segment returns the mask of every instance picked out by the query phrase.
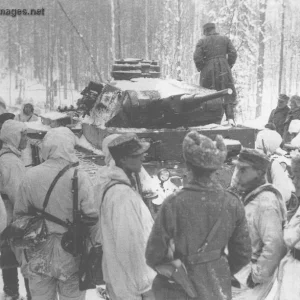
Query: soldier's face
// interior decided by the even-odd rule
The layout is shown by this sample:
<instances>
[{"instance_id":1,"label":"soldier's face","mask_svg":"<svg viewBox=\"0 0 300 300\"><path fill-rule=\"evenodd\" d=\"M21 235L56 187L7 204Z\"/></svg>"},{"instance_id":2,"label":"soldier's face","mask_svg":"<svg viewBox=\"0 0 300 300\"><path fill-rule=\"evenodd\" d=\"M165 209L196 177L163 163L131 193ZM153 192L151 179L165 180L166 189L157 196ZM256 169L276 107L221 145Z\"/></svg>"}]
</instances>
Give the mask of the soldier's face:
<instances>
[{"instance_id":1,"label":"soldier's face","mask_svg":"<svg viewBox=\"0 0 300 300\"><path fill-rule=\"evenodd\" d=\"M250 189L251 187L256 185L261 179L261 171L255 170L252 166L248 165L241 165L237 164L235 168L231 183L231 187L233 187L240 192L244 192Z\"/></svg>"},{"instance_id":2,"label":"soldier's face","mask_svg":"<svg viewBox=\"0 0 300 300\"><path fill-rule=\"evenodd\" d=\"M278 99L278 107L282 108L283 107L287 106L288 102L288 100Z\"/></svg>"},{"instance_id":3,"label":"soldier's face","mask_svg":"<svg viewBox=\"0 0 300 300\"><path fill-rule=\"evenodd\" d=\"M126 156L126 157L121 159L121 161L123 169L127 170L134 173L138 173L141 171L143 160L144 162L144 152L143 154L131 156Z\"/></svg>"},{"instance_id":4,"label":"soldier's face","mask_svg":"<svg viewBox=\"0 0 300 300\"><path fill-rule=\"evenodd\" d=\"M21 139L19 144L19 148L20 150L24 150L26 148L27 144L27 132L25 131L24 130L21 134Z\"/></svg>"}]
</instances>

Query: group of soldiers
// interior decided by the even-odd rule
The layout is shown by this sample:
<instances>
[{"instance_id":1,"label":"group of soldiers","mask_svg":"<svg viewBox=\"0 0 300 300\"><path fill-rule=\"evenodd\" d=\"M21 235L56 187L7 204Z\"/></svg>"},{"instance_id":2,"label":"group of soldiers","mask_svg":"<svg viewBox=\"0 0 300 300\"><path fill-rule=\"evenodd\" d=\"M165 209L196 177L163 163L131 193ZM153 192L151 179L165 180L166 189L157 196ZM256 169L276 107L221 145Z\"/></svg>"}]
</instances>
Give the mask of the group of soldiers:
<instances>
[{"instance_id":1,"label":"group of soldiers","mask_svg":"<svg viewBox=\"0 0 300 300\"><path fill-rule=\"evenodd\" d=\"M142 170L142 162L151 144L141 140L134 134L114 134L104 138L102 146L106 165L99 168L96 182L92 183L88 175L78 167L78 198L81 215L89 219L88 234L93 244L101 244L103 248L102 268L105 283L110 299L115 300L205 299L212 300L237 299L300 299L300 249L299 210L288 219L286 206L293 193L300 194L300 156L296 155L292 160L293 183L277 162L269 159L274 153L285 154L281 148L282 138L267 138L277 131L271 122L257 138L256 149L243 148L234 163L235 168L229 189L225 189L213 179L216 171L222 167L228 154L222 136L216 136L215 141L194 131L188 132L182 143L182 152L187 168L187 182L184 187L166 198L154 220L138 189L137 176ZM42 164L26 169L21 157L27 142L27 128L23 120L13 120L10 116L1 123L0 139L3 145L0 151L0 190L2 198L0 202L0 226L1 232L11 222L29 214L31 208L42 209L47 193L49 198L44 211L62 220L73 220L72 211L73 207L72 178L79 159L75 155L76 138L72 131L65 127L52 128L46 134L41 144ZM47 239L24 251L16 247L1 248L2 271L5 299L20 300L17 268L20 267L25 280L27 299L40 300L64 299L85 299L87 293L79 288L80 256L75 257L64 249L61 242L66 228L47 219ZM236 57L235 51L230 41L221 36L219 47L215 47L216 53L207 56L205 43L212 44L216 35L213 24L208 24L205 28L208 37L198 43L195 58L197 69L210 71L201 55L213 63L217 60L228 64L229 68L234 64ZM225 111L228 120L233 120L234 97L225 102ZM50 194L48 192L54 179L63 169L67 170L57 181ZM220 51L225 49L230 54L229 60ZM5 104L0 104L0 108L5 109Z\"/></svg>"}]
</instances>

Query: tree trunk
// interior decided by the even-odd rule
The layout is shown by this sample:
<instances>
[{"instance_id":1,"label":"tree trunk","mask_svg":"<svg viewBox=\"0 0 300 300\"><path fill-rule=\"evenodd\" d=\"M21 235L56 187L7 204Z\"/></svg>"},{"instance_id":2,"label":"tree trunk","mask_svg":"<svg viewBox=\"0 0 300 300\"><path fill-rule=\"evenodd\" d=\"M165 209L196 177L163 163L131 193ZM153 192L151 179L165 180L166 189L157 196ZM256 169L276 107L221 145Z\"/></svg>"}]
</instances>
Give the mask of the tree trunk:
<instances>
[{"instance_id":1,"label":"tree trunk","mask_svg":"<svg viewBox=\"0 0 300 300\"><path fill-rule=\"evenodd\" d=\"M122 42L121 35L122 37L121 30L121 11L120 0L116 0L118 16L117 19L117 27L118 43L118 58L120 58L121 59L123 54L122 53Z\"/></svg>"},{"instance_id":2,"label":"tree trunk","mask_svg":"<svg viewBox=\"0 0 300 300\"><path fill-rule=\"evenodd\" d=\"M259 5L260 18L259 23L259 51L258 56L257 77L257 81L256 102L256 118L260 116L261 114L262 100L263 96L264 78L264 64L265 44L265 40L264 42L265 35L266 25L265 27L266 16L267 0L260 0Z\"/></svg>"},{"instance_id":3,"label":"tree trunk","mask_svg":"<svg viewBox=\"0 0 300 300\"><path fill-rule=\"evenodd\" d=\"M177 0L177 10L178 14L177 19L178 24L177 25L177 40L176 45L177 57L177 61L176 76L177 80L182 80L181 71L181 66L182 48L182 0Z\"/></svg>"},{"instance_id":4,"label":"tree trunk","mask_svg":"<svg viewBox=\"0 0 300 300\"><path fill-rule=\"evenodd\" d=\"M282 89L282 82L283 72L284 54L284 36L285 18L285 5L284 0L282 0L282 11L281 28L281 36L280 53L280 62L279 77L278 90L278 94L280 94Z\"/></svg>"},{"instance_id":5,"label":"tree trunk","mask_svg":"<svg viewBox=\"0 0 300 300\"><path fill-rule=\"evenodd\" d=\"M111 0L111 54L112 62L114 62L116 56L115 53L115 11L114 0Z\"/></svg>"},{"instance_id":6,"label":"tree trunk","mask_svg":"<svg viewBox=\"0 0 300 300\"><path fill-rule=\"evenodd\" d=\"M11 80L12 72L11 72L13 67L12 52L12 42L11 40L12 36L11 23L12 22L8 21L8 58L9 76L9 103L11 106Z\"/></svg>"},{"instance_id":7,"label":"tree trunk","mask_svg":"<svg viewBox=\"0 0 300 300\"><path fill-rule=\"evenodd\" d=\"M148 20L148 4L149 6L148 0L145 0L145 59L149 59L149 53L148 36L148 25L149 27Z\"/></svg>"}]
</instances>

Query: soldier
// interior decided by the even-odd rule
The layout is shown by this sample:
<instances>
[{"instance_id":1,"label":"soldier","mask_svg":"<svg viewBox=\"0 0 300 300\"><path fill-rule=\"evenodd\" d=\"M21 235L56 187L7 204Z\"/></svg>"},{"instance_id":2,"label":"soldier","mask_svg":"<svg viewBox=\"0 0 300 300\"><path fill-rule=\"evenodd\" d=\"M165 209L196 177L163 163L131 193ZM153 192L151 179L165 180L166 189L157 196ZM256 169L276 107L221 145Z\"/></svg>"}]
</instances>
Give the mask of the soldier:
<instances>
[{"instance_id":1,"label":"soldier","mask_svg":"<svg viewBox=\"0 0 300 300\"><path fill-rule=\"evenodd\" d=\"M74 149L76 142L75 136L68 128L60 127L51 130L45 135L42 145L42 156L45 162L27 171L26 176L19 189L18 200L14 208L14 214L15 218L28 214L32 206L42 210L45 197L54 179L63 169L66 170L56 183L50 195L46 211L56 217L63 221L69 220L73 222L73 204L72 181L74 174L74 166L78 161ZM57 294L62 299L68 299L81 300L85 299L85 291L79 291L79 280L78 276L80 257L75 257L63 248L61 242L63 234L68 230L59 224L46 220L46 224L48 229L48 236L45 242L29 249L23 252L22 263L22 274L29 279L30 288L33 300L57 299ZM81 213L83 219L89 221L90 225L95 225L98 220L98 216L96 208L94 205L94 196L91 182L87 174L79 169L78 172L78 200Z\"/></svg>"},{"instance_id":2,"label":"soldier","mask_svg":"<svg viewBox=\"0 0 300 300\"><path fill-rule=\"evenodd\" d=\"M252 263L249 269L247 281L243 283L248 285L248 289L242 291L242 299L265 299L258 296L267 292L272 282L275 271L286 252L285 245L283 239L283 226L286 220L286 208L279 191L275 187L270 184L266 184L265 176L269 165L269 160L267 156L253 149L244 148L240 153L238 159L234 162L236 164L231 186L237 190L242 196L242 200L245 206L246 213L252 245ZM255 293L257 298L252 298Z\"/></svg>"},{"instance_id":3,"label":"soldier","mask_svg":"<svg viewBox=\"0 0 300 300\"><path fill-rule=\"evenodd\" d=\"M290 134L289 133L289 127L292 120L300 120L300 96L296 95L293 95L290 100L290 106L291 108L287 115L286 119L284 123L283 137L284 143L288 143L290 142L292 138Z\"/></svg>"},{"instance_id":4,"label":"soldier","mask_svg":"<svg viewBox=\"0 0 300 300\"><path fill-rule=\"evenodd\" d=\"M0 191L6 208L7 216L7 222L9 225L12 221L13 215L13 208L18 198L18 191L22 181L25 176L25 167L21 160L21 150L25 148L27 143L26 131L27 129L23 123L13 120L6 120L1 129L0 138L3 143L0 153ZM1 252L2 272L3 281L4 285L3 290L7 299L18 299L19 295L18 273L17 269L18 263L16 260L15 255L7 244L6 247L2 246ZM28 287L28 281L26 280L27 297L30 299L30 293Z\"/></svg>"},{"instance_id":5,"label":"soldier","mask_svg":"<svg viewBox=\"0 0 300 300\"><path fill-rule=\"evenodd\" d=\"M194 53L194 61L197 69L200 73L200 86L210 89L214 89L218 91L224 89L229 88L233 91L232 95L225 96L225 101L224 106L226 118L230 124L234 125L234 108L237 103L236 100L236 92L232 75L231 70L237 59L237 53L232 43L228 37L219 35L216 31L214 23L206 23L203 27L205 37L199 40L196 46L196 49Z\"/></svg>"},{"instance_id":6,"label":"soldier","mask_svg":"<svg viewBox=\"0 0 300 300\"><path fill-rule=\"evenodd\" d=\"M269 118L268 123L272 123L276 126L276 130L283 138L284 128L284 123L290 110L291 109L287 106L289 99L289 97L288 96L284 94L280 94L278 98L278 100L277 107L274 109L272 111Z\"/></svg>"},{"instance_id":7,"label":"soldier","mask_svg":"<svg viewBox=\"0 0 300 300\"><path fill-rule=\"evenodd\" d=\"M221 136L216 136L216 142L193 131L186 135L183 142L183 154L190 176L188 184L181 190L170 196L164 201L156 219L147 245L146 254L147 263L155 270L164 270L162 265L171 261L168 254L172 249L174 262L179 259L186 265L187 275L198 295L193 299L212 300L231 299L231 274L234 274L249 263L251 255L251 246L244 208L238 197L227 191L211 178L213 173L222 166L227 154L226 147ZM156 299L190 299L180 285L173 283L162 272L154 279L153 288ZM228 257L224 253L224 249L228 244Z\"/></svg>"},{"instance_id":8,"label":"soldier","mask_svg":"<svg viewBox=\"0 0 300 300\"><path fill-rule=\"evenodd\" d=\"M22 112L15 117L15 120L22 122L33 122L38 120L38 118L34 113L34 108L32 104L30 103L26 103L23 107Z\"/></svg>"},{"instance_id":9,"label":"soldier","mask_svg":"<svg viewBox=\"0 0 300 300\"><path fill-rule=\"evenodd\" d=\"M146 244L153 224L153 220L149 210L143 201L137 190L137 186L133 175L141 171L144 154L148 149L150 145L149 143L140 141L135 134L125 134L123 135L112 135L103 140L103 148L106 153L106 161L107 167L102 168L98 174L98 182L96 187L97 191L96 195L100 208L100 217L99 236L101 236L103 247L103 270L104 278L109 295L111 300L153 300L153 294L151 289L153 280L155 276L155 272L146 265L145 254ZM109 153L105 150L108 146Z\"/></svg>"}]
</instances>

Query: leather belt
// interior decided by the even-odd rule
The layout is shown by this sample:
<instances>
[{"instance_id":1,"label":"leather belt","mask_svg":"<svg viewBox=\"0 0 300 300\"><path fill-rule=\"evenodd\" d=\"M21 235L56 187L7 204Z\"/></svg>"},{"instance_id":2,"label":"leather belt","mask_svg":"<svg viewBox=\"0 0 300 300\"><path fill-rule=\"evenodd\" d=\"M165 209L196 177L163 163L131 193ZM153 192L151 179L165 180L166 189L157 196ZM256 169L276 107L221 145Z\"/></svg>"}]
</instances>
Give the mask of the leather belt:
<instances>
[{"instance_id":1,"label":"leather belt","mask_svg":"<svg viewBox=\"0 0 300 300\"><path fill-rule=\"evenodd\" d=\"M207 61L218 58L222 58L226 59L226 56L222 55L217 55L219 56L215 56L213 57L207 58Z\"/></svg>"},{"instance_id":2,"label":"leather belt","mask_svg":"<svg viewBox=\"0 0 300 300\"><path fill-rule=\"evenodd\" d=\"M300 261L300 250L295 248L292 248L291 251L292 256L296 259Z\"/></svg>"},{"instance_id":3,"label":"leather belt","mask_svg":"<svg viewBox=\"0 0 300 300\"><path fill-rule=\"evenodd\" d=\"M221 258L223 251L223 249L217 249L219 250L215 250L204 252L200 252L196 254L188 256L186 259L187 263L191 265L202 264L210 262Z\"/></svg>"}]
</instances>

